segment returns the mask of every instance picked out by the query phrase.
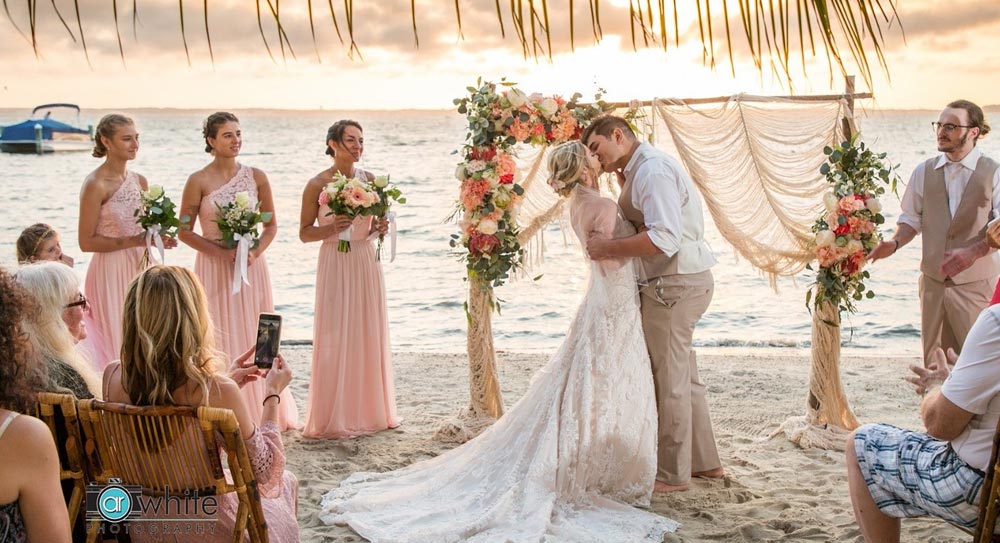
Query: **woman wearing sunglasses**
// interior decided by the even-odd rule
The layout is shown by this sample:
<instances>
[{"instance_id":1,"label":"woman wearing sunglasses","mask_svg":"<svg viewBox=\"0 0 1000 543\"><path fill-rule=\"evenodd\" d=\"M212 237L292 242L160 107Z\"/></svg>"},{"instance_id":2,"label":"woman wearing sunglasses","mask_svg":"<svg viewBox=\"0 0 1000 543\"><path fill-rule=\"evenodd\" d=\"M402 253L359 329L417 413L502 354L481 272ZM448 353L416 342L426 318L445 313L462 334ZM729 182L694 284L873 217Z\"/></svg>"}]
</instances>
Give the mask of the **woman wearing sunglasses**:
<instances>
[{"instance_id":1,"label":"woman wearing sunglasses","mask_svg":"<svg viewBox=\"0 0 1000 543\"><path fill-rule=\"evenodd\" d=\"M45 389L57 392L70 392L80 399L94 397L100 390L100 379L78 349L76 345L88 335L84 319L89 303L80 292L79 280L70 268L60 263L51 261L24 265L15 272L15 279L32 297L36 304L36 310L26 315L22 325L30 340L32 350L45 364L48 376Z\"/></svg>"}]
</instances>

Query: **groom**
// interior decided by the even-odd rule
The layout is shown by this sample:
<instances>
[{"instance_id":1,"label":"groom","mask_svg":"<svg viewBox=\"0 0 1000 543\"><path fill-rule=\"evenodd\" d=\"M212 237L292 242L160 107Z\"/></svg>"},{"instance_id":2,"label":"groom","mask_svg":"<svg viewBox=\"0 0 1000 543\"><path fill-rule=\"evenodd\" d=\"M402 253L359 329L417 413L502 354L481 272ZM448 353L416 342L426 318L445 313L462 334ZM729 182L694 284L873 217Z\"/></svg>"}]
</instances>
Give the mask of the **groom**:
<instances>
[{"instance_id":1,"label":"groom","mask_svg":"<svg viewBox=\"0 0 1000 543\"><path fill-rule=\"evenodd\" d=\"M704 225L700 197L691 180L676 160L644 142L639 142L626 120L615 116L597 118L584 132L581 140L598 158L605 172L615 172L622 187L619 204L626 219L633 223L639 233L627 238L603 239L592 234L586 246L590 257L596 260L618 257L639 257L649 284L640 286L642 324L651 361L658 406L658 466L655 490L659 492L687 490L691 476L719 478L723 475L710 420L704 385L699 381L692 341L695 326L710 304L714 289L714 280L710 268L717 262L704 239Z\"/></svg>"}]
</instances>

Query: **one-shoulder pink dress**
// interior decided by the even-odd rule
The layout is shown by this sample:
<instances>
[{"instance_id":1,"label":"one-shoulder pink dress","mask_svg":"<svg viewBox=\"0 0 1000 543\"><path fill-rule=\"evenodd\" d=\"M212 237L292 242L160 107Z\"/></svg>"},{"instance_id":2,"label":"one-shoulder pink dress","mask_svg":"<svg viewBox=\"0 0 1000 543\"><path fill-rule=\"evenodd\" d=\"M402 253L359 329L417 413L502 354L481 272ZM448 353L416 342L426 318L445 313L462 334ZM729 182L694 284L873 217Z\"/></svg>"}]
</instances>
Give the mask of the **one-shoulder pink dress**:
<instances>
[{"instance_id":1,"label":"one-shoulder pink dress","mask_svg":"<svg viewBox=\"0 0 1000 543\"><path fill-rule=\"evenodd\" d=\"M84 291L91 309L84 319L89 335L80 343L80 349L100 373L110 362L120 358L124 301L129 284L142 270L144 247L133 247L115 251L94 253L87 270L84 287ZM144 230L137 222L134 213L141 205L140 188L138 174L127 170L124 181L115 193L100 207L96 233L101 236L115 238L135 236Z\"/></svg>"},{"instance_id":2,"label":"one-shoulder pink dress","mask_svg":"<svg viewBox=\"0 0 1000 543\"><path fill-rule=\"evenodd\" d=\"M244 284L237 294L232 294L234 261L198 252L195 259L195 272L201 281L207 298L208 305L214 324L216 346L230 361L255 345L258 317L261 312L274 312L270 278L265 255L261 255L248 268L249 285ZM241 164L236 175L224 185L202 199L198 219L201 225L202 236L211 241L221 241L221 233L215 222L217 211L216 204L221 205L234 201L237 193L246 191L252 206L259 201L252 168ZM280 397L278 426L282 431L299 427L297 408L290 389L286 388ZM265 383L262 378L247 384L241 389L255 421L260 422L265 396Z\"/></svg>"},{"instance_id":3,"label":"one-shoulder pink dress","mask_svg":"<svg viewBox=\"0 0 1000 543\"><path fill-rule=\"evenodd\" d=\"M375 247L368 235L372 219L368 217L359 217L354 220L350 241L350 253L337 252L338 236L332 236L322 242L319 254L316 286L312 367L305 427L302 434L308 437L341 438L371 433L398 426L394 392L385 291L382 270L375 256ZM318 213L319 225L331 224L335 217L326 215L327 209L321 208Z\"/></svg>"}]
</instances>

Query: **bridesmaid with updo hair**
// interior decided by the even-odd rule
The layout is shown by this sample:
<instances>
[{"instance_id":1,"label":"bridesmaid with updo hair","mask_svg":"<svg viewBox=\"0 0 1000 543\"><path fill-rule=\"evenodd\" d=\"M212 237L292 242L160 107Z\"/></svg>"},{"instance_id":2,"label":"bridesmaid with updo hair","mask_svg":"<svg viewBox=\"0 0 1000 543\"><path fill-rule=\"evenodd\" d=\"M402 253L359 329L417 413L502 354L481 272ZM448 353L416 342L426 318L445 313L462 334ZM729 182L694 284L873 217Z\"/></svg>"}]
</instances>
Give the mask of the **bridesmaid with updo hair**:
<instances>
[{"instance_id":1,"label":"bridesmaid with updo hair","mask_svg":"<svg viewBox=\"0 0 1000 543\"><path fill-rule=\"evenodd\" d=\"M271 284L265 252L274 240L278 229L271 186L265 172L237 161L242 145L242 132L239 119L230 112L215 112L204 121L203 132L206 153L212 154L212 162L190 175L185 185L180 210L182 225L178 235L181 241L196 250L195 271L204 289L213 323L217 347L229 361L254 348L259 314L274 312ZM260 203L260 213L271 212L271 220L263 224L258 245L250 249L247 261L248 284L242 284L238 292L233 295L234 269L237 251L226 244L216 223L217 207L232 203L240 193L246 193L251 208ZM282 431L299 427L297 409L289 388L278 396L267 397L264 379L249 383L240 389L255 421L260 424L265 402L278 404L278 427ZM200 221L201 233L195 232L194 227Z\"/></svg>"},{"instance_id":2,"label":"bridesmaid with updo hair","mask_svg":"<svg viewBox=\"0 0 1000 543\"><path fill-rule=\"evenodd\" d=\"M137 224L134 211L142 206L140 192L148 189L148 182L145 177L127 168L127 163L136 158L139 147L139 136L134 121L125 115L115 113L104 116L97 124L93 154L94 158L104 158L104 162L85 178L81 192L78 231L79 246L82 251L95 253L87 269L84 290L91 307L87 323L91 333L83 347L97 369L102 370L111 361L119 358L121 346L121 323L125 294L129 284L143 269L142 261L145 248L145 231ZM176 247L176 240L162 235L165 248Z\"/></svg>"},{"instance_id":3,"label":"bridesmaid with updo hair","mask_svg":"<svg viewBox=\"0 0 1000 543\"><path fill-rule=\"evenodd\" d=\"M361 124L352 120L340 120L327 130L325 153L333 158L333 164L310 179L303 192L299 236L304 243L321 241L316 280L312 372L309 389L304 436L318 438L343 438L372 433L398 426L394 389L383 273L372 240L375 234L387 232L387 222L381 218L329 215L329 207L319 205L319 198L325 186L334 179L336 173L366 181L375 179L372 173L357 167L364 149L364 138ZM337 251L339 234L349 230L350 252Z\"/></svg>"}]
</instances>

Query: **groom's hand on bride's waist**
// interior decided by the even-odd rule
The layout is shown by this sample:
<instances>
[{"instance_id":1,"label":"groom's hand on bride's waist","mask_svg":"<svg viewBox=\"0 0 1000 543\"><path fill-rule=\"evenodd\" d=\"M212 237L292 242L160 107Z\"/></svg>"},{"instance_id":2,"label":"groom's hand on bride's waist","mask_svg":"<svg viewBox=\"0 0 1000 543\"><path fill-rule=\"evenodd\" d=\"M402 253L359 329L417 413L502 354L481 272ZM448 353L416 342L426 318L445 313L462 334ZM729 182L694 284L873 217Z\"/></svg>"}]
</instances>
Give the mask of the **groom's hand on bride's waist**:
<instances>
[{"instance_id":1,"label":"groom's hand on bride's waist","mask_svg":"<svg viewBox=\"0 0 1000 543\"><path fill-rule=\"evenodd\" d=\"M610 250L614 242L615 241L605 237L601 234L596 232L591 232L588 238L586 249L590 258L594 260L601 260L609 258L612 256Z\"/></svg>"}]
</instances>

